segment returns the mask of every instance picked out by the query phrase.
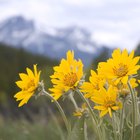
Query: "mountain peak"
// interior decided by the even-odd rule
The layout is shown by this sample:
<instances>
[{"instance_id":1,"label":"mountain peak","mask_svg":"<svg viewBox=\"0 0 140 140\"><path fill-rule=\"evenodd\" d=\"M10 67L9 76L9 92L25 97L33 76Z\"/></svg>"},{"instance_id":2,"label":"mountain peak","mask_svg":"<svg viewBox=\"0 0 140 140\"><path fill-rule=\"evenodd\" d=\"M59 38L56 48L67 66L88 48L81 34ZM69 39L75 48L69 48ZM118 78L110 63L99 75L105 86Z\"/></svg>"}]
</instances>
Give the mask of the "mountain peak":
<instances>
[{"instance_id":1,"label":"mountain peak","mask_svg":"<svg viewBox=\"0 0 140 140\"><path fill-rule=\"evenodd\" d=\"M60 29L58 29L59 35L63 37L67 37L71 40L81 40L89 38L91 34L89 33L91 32L89 32L85 29L81 27L75 26L71 26L66 28Z\"/></svg>"},{"instance_id":2,"label":"mountain peak","mask_svg":"<svg viewBox=\"0 0 140 140\"><path fill-rule=\"evenodd\" d=\"M12 17L11 17L3 21L0 25L0 29L4 29L6 27L10 28L10 27L15 30L19 30L25 28L34 28L34 22L32 20L28 20L21 16L14 16Z\"/></svg>"},{"instance_id":3,"label":"mountain peak","mask_svg":"<svg viewBox=\"0 0 140 140\"><path fill-rule=\"evenodd\" d=\"M77 26L73 26L65 28L46 28L47 30L42 31L38 29L37 28L32 20L29 20L21 16L16 16L8 19L4 21L0 25L0 42L8 44L18 48L21 47L33 53L40 54L52 58L61 59L59 58L65 57L66 52L69 50L74 50L75 54L76 54L77 58L81 58L85 64L89 64L93 58L94 57L95 57L99 54L100 50L98 49L100 49L95 42L91 40L91 33L87 30L83 28Z\"/></svg>"},{"instance_id":4,"label":"mountain peak","mask_svg":"<svg viewBox=\"0 0 140 140\"><path fill-rule=\"evenodd\" d=\"M0 25L0 42L1 42L11 45L16 46L16 47L21 45L24 40L35 30L34 22L32 20L28 20L21 16L13 16L15 17L11 17L3 21Z\"/></svg>"}]
</instances>

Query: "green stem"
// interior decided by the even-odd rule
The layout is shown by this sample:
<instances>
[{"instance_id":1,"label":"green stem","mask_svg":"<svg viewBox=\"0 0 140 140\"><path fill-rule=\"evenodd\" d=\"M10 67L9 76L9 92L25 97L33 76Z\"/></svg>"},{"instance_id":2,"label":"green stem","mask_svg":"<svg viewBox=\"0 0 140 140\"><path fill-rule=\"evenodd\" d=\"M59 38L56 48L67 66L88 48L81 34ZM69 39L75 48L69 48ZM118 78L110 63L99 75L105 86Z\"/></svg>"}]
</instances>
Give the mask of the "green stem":
<instances>
[{"instance_id":1,"label":"green stem","mask_svg":"<svg viewBox=\"0 0 140 140\"><path fill-rule=\"evenodd\" d=\"M97 120L95 115L89 103L82 93L78 90L76 90L79 95L81 98L86 104L91 114L94 119L95 125L97 122Z\"/></svg>"},{"instance_id":2,"label":"green stem","mask_svg":"<svg viewBox=\"0 0 140 140\"><path fill-rule=\"evenodd\" d=\"M136 114L135 107L135 94L133 90L129 81L128 82L128 86L130 90L132 101L132 112L133 110L132 115L132 140L135 140L135 125L136 121L135 118Z\"/></svg>"},{"instance_id":3,"label":"green stem","mask_svg":"<svg viewBox=\"0 0 140 140\"><path fill-rule=\"evenodd\" d=\"M93 122L92 120L94 126L96 126L97 130L96 131L98 135L99 140L102 140L101 135L101 133L98 127L98 123L95 115L89 103L82 93L77 89L78 90L76 90L79 95L83 101L84 102L85 102L87 106L92 117Z\"/></svg>"},{"instance_id":4,"label":"green stem","mask_svg":"<svg viewBox=\"0 0 140 140\"><path fill-rule=\"evenodd\" d=\"M112 119L112 123L114 135L114 140L117 140L117 137L116 130L117 132L116 127L116 122L115 113L113 113Z\"/></svg>"},{"instance_id":5,"label":"green stem","mask_svg":"<svg viewBox=\"0 0 140 140\"><path fill-rule=\"evenodd\" d=\"M84 117L84 140L88 140L87 132L87 128L86 119Z\"/></svg>"},{"instance_id":6,"label":"green stem","mask_svg":"<svg viewBox=\"0 0 140 140\"><path fill-rule=\"evenodd\" d=\"M57 101L47 92L43 89L42 92L42 94L47 96L50 100L54 102L58 109L62 117L65 124L66 128L68 132L69 135L71 131L71 128L66 116L62 108L58 102L59 101Z\"/></svg>"},{"instance_id":7,"label":"green stem","mask_svg":"<svg viewBox=\"0 0 140 140\"><path fill-rule=\"evenodd\" d=\"M123 104L120 117L120 140L123 140L123 134L124 120L124 113L125 105L125 101L123 100L122 104L123 102Z\"/></svg>"},{"instance_id":8,"label":"green stem","mask_svg":"<svg viewBox=\"0 0 140 140\"><path fill-rule=\"evenodd\" d=\"M70 93L69 96L69 98L73 104L76 110L80 109L79 108L74 98L72 93Z\"/></svg>"}]
</instances>

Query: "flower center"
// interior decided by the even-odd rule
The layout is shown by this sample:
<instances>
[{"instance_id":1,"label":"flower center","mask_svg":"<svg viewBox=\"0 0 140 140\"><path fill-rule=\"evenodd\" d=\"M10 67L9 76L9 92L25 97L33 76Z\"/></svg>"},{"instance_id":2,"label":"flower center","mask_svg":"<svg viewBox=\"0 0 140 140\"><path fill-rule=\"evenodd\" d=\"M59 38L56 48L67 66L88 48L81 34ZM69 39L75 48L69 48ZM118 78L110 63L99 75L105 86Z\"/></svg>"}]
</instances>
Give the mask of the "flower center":
<instances>
[{"instance_id":1,"label":"flower center","mask_svg":"<svg viewBox=\"0 0 140 140\"><path fill-rule=\"evenodd\" d=\"M76 73L71 72L69 73L64 75L64 83L65 85L70 87L73 86L74 86L74 85L77 81L78 79Z\"/></svg>"},{"instance_id":2,"label":"flower center","mask_svg":"<svg viewBox=\"0 0 140 140\"><path fill-rule=\"evenodd\" d=\"M118 76L119 77L125 76L127 74L128 70L128 69L127 65L121 63L117 66L120 66L118 67L119 68L115 67L113 69L114 74Z\"/></svg>"},{"instance_id":3,"label":"flower center","mask_svg":"<svg viewBox=\"0 0 140 140\"><path fill-rule=\"evenodd\" d=\"M111 100L107 100L106 102L105 100L105 107L108 107L106 108L111 107L115 105L115 102Z\"/></svg>"},{"instance_id":4,"label":"flower center","mask_svg":"<svg viewBox=\"0 0 140 140\"><path fill-rule=\"evenodd\" d=\"M27 90L25 91L30 90L31 87L33 91L33 88L35 88L35 84L34 79L30 79L32 80L29 80L26 86L23 90L25 90L23 91Z\"/></svg>"},{"instance_id":5,"label":"flower center","mask_svg":"<svg viewBox=\"0 0 140 140\"><path fill-rule=\"evenodd\" d=\"M99 90L100 89L98 84L94 84L93 87L94 89Z\"/></svg>"}]
</instances>

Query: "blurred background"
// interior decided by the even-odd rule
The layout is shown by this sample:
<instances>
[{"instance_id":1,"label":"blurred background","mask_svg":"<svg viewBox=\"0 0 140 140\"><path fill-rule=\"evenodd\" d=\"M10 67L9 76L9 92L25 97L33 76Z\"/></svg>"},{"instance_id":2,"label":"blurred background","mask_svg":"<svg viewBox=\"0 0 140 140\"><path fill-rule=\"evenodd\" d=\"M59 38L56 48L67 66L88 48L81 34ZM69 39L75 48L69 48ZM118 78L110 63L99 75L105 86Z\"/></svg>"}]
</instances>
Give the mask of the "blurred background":
<instances>
[{"instance_id":1,"label":"blurred background","mask_svg":"<svg viewBox=\"0 0 140 140\"><path fill-rule=\"evenodd\" d=\"M76 58L81 58L83 61L87 80L90 74L90 69L96 69L98 62L103 61L110 57L111 53L114 48L128 49L130 51L134 49L136 51L136 55L140 55L140 0L119 0L115 1L109 0L0 0L0 140L47 140L61 140L60 133L65 133L64 125L60 115L55 106L48 100L44 97L40 97L36 101L34 97L27 104L20 108L17 108L18 104L13 97L15 93L19 90L15 85L15 81L19 80L18 73L25 72L26 67L32 68L32 64L37 64L42 71L42 78L44 81L47 89L52 86L49 77L53 72L53 66L58 65L61 58L65 57L67 50L74 50ZM69 118L75 119L72 115L74 108L70 101L63 101L59 100L66 113Z\"/></svg>"}]
</instances>

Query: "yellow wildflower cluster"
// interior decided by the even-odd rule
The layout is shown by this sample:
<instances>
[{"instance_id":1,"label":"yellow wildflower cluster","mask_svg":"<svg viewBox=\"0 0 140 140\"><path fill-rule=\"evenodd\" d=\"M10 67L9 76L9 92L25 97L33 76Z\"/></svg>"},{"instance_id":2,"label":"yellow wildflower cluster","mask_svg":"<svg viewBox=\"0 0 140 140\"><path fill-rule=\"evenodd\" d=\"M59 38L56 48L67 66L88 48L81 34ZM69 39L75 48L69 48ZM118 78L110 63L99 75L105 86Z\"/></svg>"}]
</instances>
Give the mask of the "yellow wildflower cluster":
<instances>
[{"instance_id":1,"label":"yellow wildflower cluster","mask_svg":"<svg viewBox=\"0 0 140 140\"><path fill-rule=\"evenodd\" d=\"M120 109L121 109L122 105L121 106L121 101L119 100L119 96L121 95L125 96L129 94L129 92L130 92L127 84L129 80L130 82L132 87L134 88L138 86L137 82L136 84L136 79L132 76L136 75L140 67L140 65L137 65L138 62L140 57L134 57L134 51L132 51L129 55L126 49L121 52L121 50L119 49L115 49L112 54L112 58L110 58L106 61L108 62L101 62L98 64L98 68L97 71L98 75L94 73L91 69L91 76L89 80L89 82L85 82L81 87L81 92L82 90L85 94L86 92L85 97L91 98L90 99L97 104L95 106L94 108L101 111L100 115L101 117L108 113L112 118L112 111L114 111Z\"/></svg>"},{"instance_id":2,"label":"yellow wildflower cluster","mask_svg":"<svg viewBox=\"0 0 140 140\"><path fill-rule=\"evenodd\" d=\"M138 85L135 77L133 76L137 75L137 71L140 69L140 65L136 64L139 62L139 57L134 57L134 51L132 51L129 55L126 49L122 51L119 49L115 49L112 54L112 58L110 58L105 62L100 62L98 66L97 71L91 70L91 75L89 78L89 82L83 82L83 76L84 78L83 69L83 64L81 60L76 60L74 57L74 52L72 51L68 51L66 55L66 59L62 59L59 66L55 66L54 69L54 73L51 77L51 82L53 83L53 87L48 90L51 92L51 96L55 99L53 100L57 100L66 93L75 91L78 89L79 90L83 93L85 98L89 99L90 101L94 103L94 107L93 108L101 111L100 114L100 118L108 113L109 113L110 117L112 117L112 112L113 112L122 108L121 102L119 98L121 96L119 95L127 96L129 93L128 83L129 81L133 88L137 87ZM22 90L13 97L17 98L17 101L22 100L19 105L20 106L21 106L28 102L29 98L33 95L38 87L39 84L40 72L37 72L37 69L35 64L34 67L34 73L29 69L27 67L27 74L22 74L24 73L19 74L21 79L21 81L16 82L17 86ZM84 105L80 111L75 113L76 116L82 115L85 109Z\"/></svg>"}]
</instances>

